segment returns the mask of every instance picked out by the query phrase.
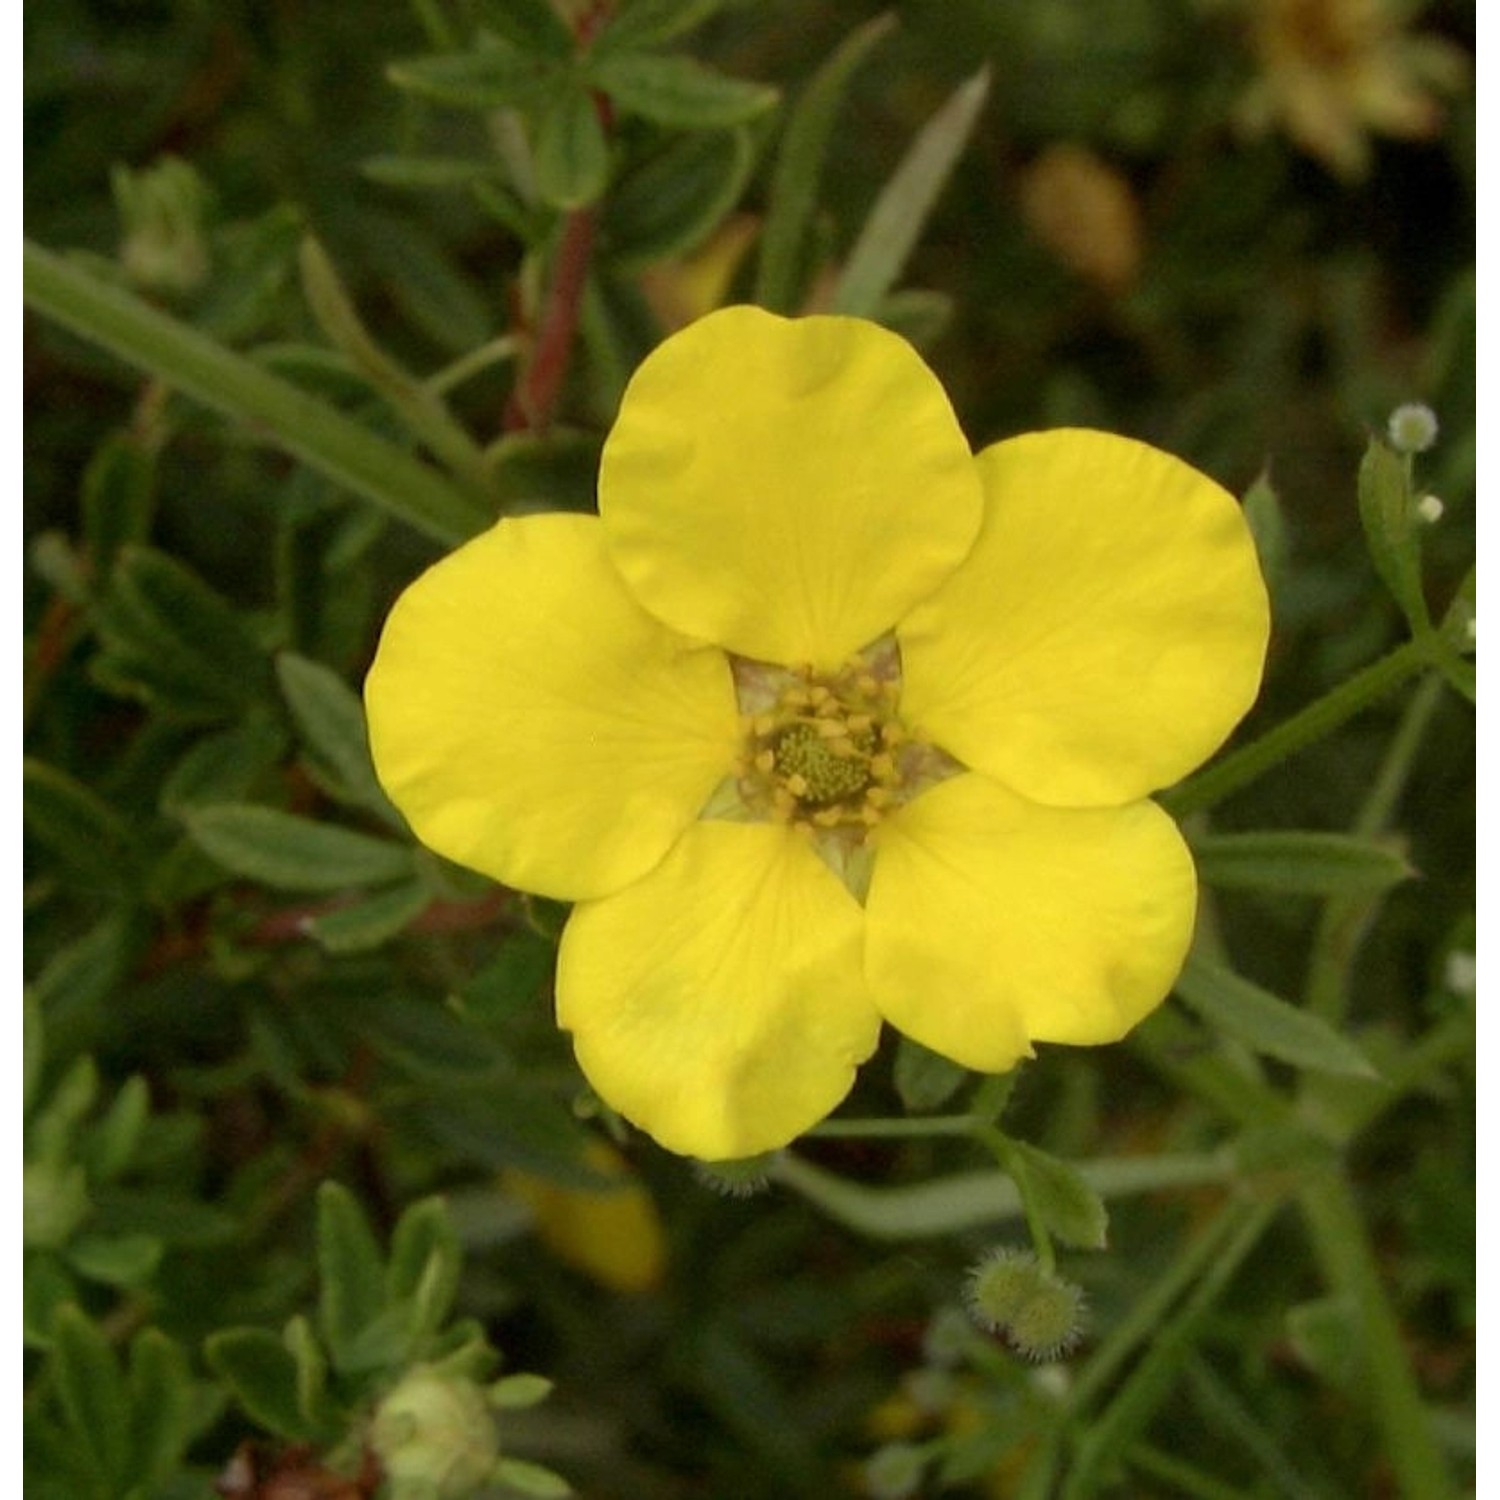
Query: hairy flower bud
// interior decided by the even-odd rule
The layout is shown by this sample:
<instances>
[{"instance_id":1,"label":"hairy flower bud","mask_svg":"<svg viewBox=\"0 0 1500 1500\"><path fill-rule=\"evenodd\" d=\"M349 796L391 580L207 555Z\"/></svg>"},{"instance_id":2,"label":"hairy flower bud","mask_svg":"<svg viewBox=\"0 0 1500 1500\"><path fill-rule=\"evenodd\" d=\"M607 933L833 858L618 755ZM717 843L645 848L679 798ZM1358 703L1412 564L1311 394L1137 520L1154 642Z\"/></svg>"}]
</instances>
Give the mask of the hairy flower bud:
<instances>
[{"instance_id":1,"label":"hairy flower bud","mask_svg":"<svg viewBox=\"0 0 1500 1500\"><path fill-rule=\"evenodd\" d=\"M444 1374L423 1365L411 1369L377 1406L368 1438L396 1500L463 1500L489 1480L501 1455L493 1413L480 1386L465 1377Z\"/></svg>"}]
</instances>

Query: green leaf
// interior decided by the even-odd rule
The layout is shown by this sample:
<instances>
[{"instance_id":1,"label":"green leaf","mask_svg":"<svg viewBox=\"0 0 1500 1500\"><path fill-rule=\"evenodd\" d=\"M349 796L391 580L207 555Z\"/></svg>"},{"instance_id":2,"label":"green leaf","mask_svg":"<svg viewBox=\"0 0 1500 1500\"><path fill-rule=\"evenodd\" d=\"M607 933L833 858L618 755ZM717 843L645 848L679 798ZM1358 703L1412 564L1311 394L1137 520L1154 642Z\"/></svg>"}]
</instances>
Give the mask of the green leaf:
<instances>
[{"instance_id":1,"label":"green leaf","mask_svg":"<svg viewBox=\"0 0 1500 1500\"><path fill-rule=\"evenodd\" d=\"M559 1500L574 1493L566 1480L545 1467L519 1459L503 1458L496 1465L495 1476L498 1481L537 1500Z\"/></svg>"},{"instance_id":2,"label":"green leaf","mask_svg":"<svg viewBox=\"0 0 1500 1500\"><path fill-rule=\"evenodd\" d=\"M42 1007L34 990L28 987L23 990L22 1047L23 1111L28 1113L35 1102L47 1055L44 1017Z\"/></svg>"},{"instance_id":3,"label":"green leaf","mask_svg":"<svg viewBox=\"0 0 1500 1500\"><path fill-rule=\"evenodd\" d=\"M129 896L135 891L138 874L133 836L123 818L92 791L59 769L29 757L23 759L23 819L27 834L50 849L83 885L98 892Z\"/></svg>"},{"instance_id":4,"label":"green leaf","mask_svg":"<svg viewBox=\"0 0 1500 1500\"><path fill-rule=\"evenodd\" d=\"M296 1385L298 1410L307 1423L327 1440L336 1437L339 1424L339 1412L327 1388L327 1359L309 1320L300 1314L291 1319L284 1330L283 1341L296 1364Z\"/></svg>"},{"instance_id":5,"label":"green leaf","mask_svg":"<svg viewBox=\"0 0 1500 1500\"><path fill-rule=\"evenodd\" d=\"M1284 577L1288 560L1289 544L1284 512L1267 467L1257 477L1245 494L1242 503L1245 518L1254 540L1262 571L1274 597L1280 580Z\"/></svg>"},{"instance_id":6,"label":"green leaf","mask_svg":"<svg viewBox=\"0 0 1500 1500\"><path fill-rule=\"evenodd\" d=\"M949 175L968 142L989 91L990 71L986 65L960 86L921 131L881 193L849 255L832 300L830 311L861 316L872 316L900 274Z\"/></svg>"},{"instance_id":7,"label":"green leaf","mask_svg":"<svg viewBox=\"0 0 1500 1500\"><path fill-rule=\"evenodd\" d=\"M87 1280L124 1288L139 1287L148 1282L159 1266L164 1248L161 1241L153 1236L142 1234L112 1235L93 1234L75 1237L67 1247L66 1258L70 1266Z\"/></svg>"},{"instance_id":8,"label":"green leaf","mask_svg":"<svg viewBox=\"0 0 1500 1500\"><path fill-rule=\"evenodd\" d=\"M268 711L252 712L240 720L216 732L203 736L189 749L163 780L158 798L159 811L176 820L195 808L245 800L279 766L287 746L287 734Z\"/></svg>"},{"instance_id":9,"label":"green leaf","mask_svg":"<svg viewBox=\"0 0 1500 1500\"><path fill-rule=\"evenodd\" d=\"M430 1000L390 996L372 996L362 1002L360 1015L362 1035L380 1055L415 1075L436 1079L490 1072L508 1065L506 1053L471 1023L446 1006Z\"/></svg>"},{"instance_id":10,"label":"green leaf","mask_svg":"<svg viewBox=\"0 0 1500 1500\"><path fill-rule=\"evenodd\" d=\"M852 76L874 45L895 27L895 16L887 11L855 29L819 69L793 106L780 145L771 183L767 213L761 235L755 301L773 312L792 313L799 303L802 246L816 210L818 184L838 113Z\"/></svg>"},{"instance_id":11,"label":"green leaf","mask_svg":"<svg viewBox=\"0 0 1500 1500\"><path fill-rule=\"evenodd\" d=\"M1299 1067L1352 1076L1376 1077L1376 1071L1358 1047L1315 1015L1296 1008L1219 964L1193 953L1176 983L1177 994L1204 1020L1262 1054Z\"/></svg>"},{"instance_id":12,"label":"green leaf","mask_svg":"<svg viewBox=\"0 0 1500 1500\"><path fill-rule=\"evenodd\" d=\"M377 948L400 933L428 907L433 897L426 884L418 881L383 890L355 904L312 918L307 924L307 933L330 953L343 954L367 952Z\"/></svg>"},{"instance_id":13,"label":"green leaf","mask_svg":"<svg viewBox=\"0 0 1500 1500\"><path fill-rule=\"evenodd\" d=\"M186 1355L178 1344L155 1327L140 1330L131 1342L128 1381L131 1417L131 1471L139 1483L149 1488L160 1485L173 1474L192 1436L194 1420L194 1393Z\"/></svg>"},{"instance_id":14,"label":"green leaf","mask_svg":"<svg viewBox=\"0 0 1500 1500\"><path fill-rule=\"evenodd\" d=\"M1249 889L1321 896L1379 892L1410 878L1416 873L1404 857L1387 844L1347 835L1313 832L1256 832L1205 836L1192 845L1201 881L1218 889Z\"/></svg>"},{"instance_id":15,"label":"green leaf","mask_svg":"<svg viewBox=\"0 0 1500 1500\"><path fill-rule=\"evenodd\" d=\"M461 1265L461 1252L444 1200L436 1195L415 1203L403 1213L392 1234L389 1263L386 1272L386 1295L391 1302L405 1301L415 1296L434 1257L442 1261L455 1286Z\"/></svg>"},{"instance_id":16,"label":"green leaf","mask_svg":"<svg viewBox=\"0 0 1500 1500\"><path fill-rule=\"evenodd\" d=\"M184 820L192 838L208 855L233 874L278 889L313 892L337 891L386 884L414 876L414 853L409 847L269 808L246 804L224 804L188 811Z\"/></svg>"},{"instance_id":17,"label":"green leaf","mask_svg":"<svg viewBox=\"0 0 1500 1500\"><path fill-rule=\"evenodd\" d=\"M565 59L574 51L575 41L573 33L549 0L478 0L478 12L481 21L522 52Z\"/></svg>"},{"instance_id":18,"label":"green leaf","mask_svg":"<svg viewBox=\"0 0 1500 1500\"><path fill-rule=\"evenodd\" d=\"M404 189L450 189L493 180L496 172L494 162L469 158L388 154L369 158L361 164L361 173L369 180L385 186Z\"/></svg>"},{"instance_id":19,"label":"green leaf","mask_svg":"<svg viewBox=\"0 0 1500 1500\"><path fill-rule=\"evenodd\" d=\"M378 784L370 754L365 714L359 695L332 668L291 652L283 652L276 658L276 669L281 689L308 756L316 780L337 800L375 812L395 828L404 830L405 824Z\"/></svg>"},{"instance_id":20,"label":"green leaf","mask_svg":"<svg viewBox=\"0 0 1500 1500\"><path fill-rule=\"evenodd\" d=\"M396 87L441 104L487 111L499 108L531 106L545 95L547 84L556 71L553 65L529 55L492 36L475 50L398 61L388 64L385 75Z\"/></svg>"},{"instance_id":21,"label":"green leaf","mask_svg":"<svg viewBox=\"0 0 1500 1500\"><path fill-rule=\"evenodd\" d=\"M148 533L154 508L158 461L154 449L129 430L111 434L96 451L85 472L82 487L83 530L90 560L100 576L107 574L122 546L143 542Z\"/></svg>"},{"instance_id":22,"label":"green leaf","mask_svg":"<svg viewBox=\"0 0 1500 1500\"><path fill-rule=\"evenodd\" d=\"M1009 1170L1014 1170L1017 1157L1026 1181L1018 1184L1024 1199L1034 1206L1051 1233L1071 1246L1083 1249L1102 1249L1106 1246L1108 1215L1102 1199L1074 1167L1030 1144L1008 1138Z\"/></svg>"},{"instance_id":23,"label":"green leaf","mask_svg":"<svg viewBox=\"0 0 1500 1500\"><path fill-rule=\"evenodd\" d=\"M78 1293L76 1281L53 1252L28 1250L24 1254L21 1299L24 1344L29 1348L50 1349L53 1343L53 1325L59 1309L65 1304L75 1300Z\"/></svg>"},{"instance_id":24,"label":"green leaf","mask_svg":"<svg viewBox=\"0 0 1500 1500\"><path fill-rule=\"evenodd\" d=\"M298 1397L298 1365L282 1340L268 1330L245 1327L211 1333L204 1343L204 1355L209 1367L229 1385L240 1405L256 1423L290 1442L308 1441L317 1436L312 1424L303 1416Z\"/></svg>"},{"instance_id":25,"label":"green leaf","mask_svg":"<svg viewBox=\"0 0 1500 1500\"><path fill-rule=\"evenodd\" d=\"M1359 1308L1350 1294L1341 1293L1301 1303L1288 1309L1285 1318L1288 1341L1294 1353L1308 1369L1335 1390L1352 1396L1357 1392L1363 1361L1363 1322Z\"/></svg>"},{"instance_id":26,"label":"green leaf","mask_svg":"<svg viewBox=\"0 0 1500 1500\"><path fill-rule=\"evenodd\" d=\"M320 1277L319 1323L337 1369L344 1370L359 1337L386 1309L385 1270L379 1248L356 1198L340 1184L332 1181L322 1184L318 1196L317 1254Z\"/></svg>"},{"instance_id":27,"label":"green leaf","mask_svg":"<svg viewBox=\"0 0 1500 1500\"><path fill-rule=\"evenodd\" d=\"M920 1113L937 1109L947 1102L962 1085L969 1075L965 1068L903 1035L899 1039L893 1067L893 1082L907 1113Z\"/></svg>"},{"instance_id":28,"label":"green leaf","mask_svg":"<svg viewBox=\"0 0 1500 1500\"><path fill-rule=\"evenodd\" d=\"M656 55L632 51L607 53L593 58L588 67L589 78L623 110L666 125L684 129L718 129L743 124L775 106L779 96L777 89L724 76L686 57Z\"/></svg>"},{"instance_id":29,"label":"green leaf","mask_svg":"<svg viewBox=\"0 0 1500 1500\"><path fill-rule=\"evenodd\" d=\"M594 53L658 47L699 26L724 4L724 0L627 0L617 10L593 44Z\"/></svg>"},{"instance_id":30,"label":"green leaf","mask_svg":"<svg viewBox=\"0 0 1500 1500\"><path fill-rule=\"evenodd\" d=\"M135 1155L150 1112L149 1092L144 1078L133 1074L121 1087L103 1117L94 1124L84 1145L83 1155L92 1179L98 1182L107 1182L118 1176L129 1166Z\"/></svg>"},{"instance_id":31,"label":"green leaf","mask_svg":"<svg viewBox=\"0 0 1500 1500\"><path fill-rule=\"evenodd\" d=\"M120 1492L129 1476L130 1441L126 1382L105 1336L87 1316L71 1303L60 1306L53 1321L51 1366L56 1386L75 1444L87 1454L101 1478L114 1481Z\"/></svg>"},{"instance_id":32,"label":"green leaf","mask_svg":"<svg viewBox=\"0 0 1500 1500\"><path fill-rule=\"evenodd\" d=\"M713 131L693 132L673 139L668 146L619 178L609 194L603 229L612 265L628 267L688 253L704 241L739 201L756 157L750 132L743 128L725 132Z\"/></svg>"},{"instance_id":33,"label":"green leaf","mask_svg":"<svg viewBox=\"0 0 1500 1500\"><path fill-rule=\"evenodd\" d=\"M1424 634L1432 629L1420 579L1419 524L1411 491L1408 462L1378 438L1370 439L1358 472L1358 499L1360 515L1372 561L1416 634Z\"/></svg>"},{"instance_id":34,"label":"green leaf","mask_svg":"<svg viewBox=\"0 0 1500 1500\"><path fill-rule=\"evenodd\" d=\"M544 1401L554 1389L554 1382L546 1377L529 1373L519 1373L496 1380L487 1390L487 1399L492 1406L499 1410L517 1410L530 1408Z\"/></svg>"},{"instance_id":35,"label":"green leaf","mask_svg":"<svg viewBox=\"0 0 1500 1500\"><path fill-rule=\"evenodd\" d=\"M608 146L595 101L585 88L575 85L558 89L542 109L537 123L534 147L534 166L537 190L544 202L563 210L574 210L596 201L603 193L608 177L609 159Z\"/></svg>"}]
</instances>

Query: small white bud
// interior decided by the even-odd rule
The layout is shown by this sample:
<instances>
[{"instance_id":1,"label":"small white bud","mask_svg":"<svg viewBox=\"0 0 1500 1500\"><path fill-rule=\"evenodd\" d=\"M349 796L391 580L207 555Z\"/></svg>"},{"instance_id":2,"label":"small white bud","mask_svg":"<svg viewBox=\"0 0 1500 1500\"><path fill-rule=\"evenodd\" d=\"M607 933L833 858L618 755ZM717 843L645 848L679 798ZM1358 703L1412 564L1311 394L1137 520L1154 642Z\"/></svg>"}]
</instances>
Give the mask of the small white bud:
<instances>
[{"instance_id":1,"label":"small white bud","mask_svg":"<svg viewBox=\"0 0 1500 1500\"><path fill-rule=\"evenodd\" d=\"M1437 417L1428 406L1420 403L1406 403L1393 410L1388 422L1388 433L1391 444L1400 452L1410 454L1423 452L1430 448L1436 440L1438 429Z\"/></svg>"},{"instance_id":2,"label":"small white bud","mask_svg":"<svg viewBox=\"0 0 1500 1500\"><path fill-rule=\"evenodd\" d=\"M1448 955L1445 966L1444 978L1449 989L1462 996L1471 997L1475 994L1477 979L1476 955L1456 949Z\"/></svg>"},{"instance_id":3,"label":"small white bud","mask_svg":"<svg viewBox=\"0 0 1500 1500\"><path fill-rule=\"evenodd\" d=\"M1440 498L1434 494L1429 493L1421 496L1416 505L1416 512L1422 520L1429 524L1437 522L1444 513L1445 507Z\"/></svg>"}]
</instances>

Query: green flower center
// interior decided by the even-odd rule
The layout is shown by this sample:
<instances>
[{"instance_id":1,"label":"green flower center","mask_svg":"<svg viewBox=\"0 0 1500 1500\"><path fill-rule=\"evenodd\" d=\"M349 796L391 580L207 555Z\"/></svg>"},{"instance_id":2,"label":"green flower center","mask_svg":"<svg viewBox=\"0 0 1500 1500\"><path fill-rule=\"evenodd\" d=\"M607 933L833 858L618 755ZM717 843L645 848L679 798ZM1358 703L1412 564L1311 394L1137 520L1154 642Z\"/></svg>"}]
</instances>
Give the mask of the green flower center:
<instances>
[{"instance_id":1,"label":"green flower center","mask_svg":"<svg viewBox=\"0 0 1500 1500\"><path fill-rule=\"evenodd\" d=\"M774 772L784 786L796 779L806 787L799 800L805 804L820 807L858 796L871 784L869 758L877 742L873 728L846 734L853 753L843 744L836 750L812 723L794 722L776 734L774 741Z\"/></svg>"}]
</instances>

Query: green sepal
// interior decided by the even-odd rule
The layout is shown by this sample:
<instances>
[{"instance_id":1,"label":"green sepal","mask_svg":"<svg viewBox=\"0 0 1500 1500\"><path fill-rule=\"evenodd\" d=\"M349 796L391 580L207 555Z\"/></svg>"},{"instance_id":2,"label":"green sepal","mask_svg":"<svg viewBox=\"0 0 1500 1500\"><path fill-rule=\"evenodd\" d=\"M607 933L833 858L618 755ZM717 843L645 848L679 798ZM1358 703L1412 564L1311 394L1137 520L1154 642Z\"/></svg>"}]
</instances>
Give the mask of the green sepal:
<instances>
[{"instance_id":1,"label":"green sepal","mask_svg":"<svg viewBox=\"0 0 1500 1500\"><path fill-rule=\"evenodd\" d=\"M1263 1055L1300 1067L1350 1076L1376 1077L1376 1071L1362 1051L1319 1017L1299 1009L1221 965L1193 953L1178 979L1175 991L1200 1018Z\"/></svg>"},{"instance_id":2,"label":"green sepal","mask_svg":"<svg viewBox=\"0 0 1500 1500\"><path fill-rule=\"evenodd\" d=\"M1071 1246L1082 1249L1104 1249L1107 1241L1108 1213L1100 1196L1071 1165L1031 1144L1008 1138L1008 1170L1014 1176L1018 1164L1026 1182L1016 1182L1025 1202L1038 1213L1050 1233Z\"/></svg>"},{"instance_id":3,"label":"green sepal","mask_svg":"<svg viewBox=\"0 0 1500 1500\"><path fill-rule=\"evenodd\" d=\"M962 1066L903 1035L898 1038L893 1067L893 1083L907 1113L920 1113L934 1110L945 1104L964 1083L969 1073Z\"/></svg>"},{"instance_id":4,"label":"green sepal","mask_svg":"<svg viewBox=\"0 0 1500 1500\"><path fill-rule=\"evenodd\" d=\"M574 81L560 86L539 110L535 131L533 163L537 191L543 200L555 208L571 212L592 203L603 194L609 175L609 148L595 100L587 88Z\"/></svg>"},{"instance_id":5,"label":"green sepal","mask_svg":"<svg viewBox=\"0 0 1500 1500\"><path fill-rule=\"evenodd\" d=\"M1409 476L1409 462L1378 438L1371 438L1359 467L1357 489L1360 516L1372 562L1416 634L1427 634L1432 628L1421 583L1419 527Z\"/></svg>"},{"instance_id":6,"label":"green sepal","mask_svg":"<svg viewBox=\"0 0 1500 1500\"><path fill-rule=\"evenodd\" d=\"M378 1246L359 1203L349 1191L336 1182L324 1182L318 1193L317 1254L320 1277L319 1325L336 1369L345 1370L358 1340L386 1309L385 1269Z\"/></svg>"},{"instance_id":7,"label":"green sepal","mask_svg":"<svg viewBox=\"0 0 1500 1500\"><path fill-rule=\"evenodd\" d=\"M388 884L414 875L416 861L411 847L258 805L229 803L187 811L183 820L194 842L230 873L276 889L303 892L326 892Z\"/></svg>"},{"instance_id":8,"label":"green sepal","mask_svg":"<svg viewBox=\"0 0 1500 1500\"><path fill-rule=\"evenodd\" d=\"M609 96L621 110L679 129L722 129L748 122L775 106L780 94L769 86L727 77L683 56L665 56L633 51L618 51L595 56L586 64L589 81Z\"/></svg>"},{"instance_id":9,"label":"green sepal","mask_svg":"<svg viewBox=\"0 0 1500 1500\"><path fill-rule=\"evenodd\" d=\"M1379 892L1413 877L1416 872L1402 854L1387 843L1334 833L1273 831L1205 836L1194 843L1193 852L1202 883L1218 889L1250 889L1279 893L1323 896Z\"/></svg>"},{"instance_id":10,"label":"green sepal","mask_svg":"<svg viewBox=\"0 0 1500 1500\"><path fill-rule=\"evenodd\" d=\"M204 1356L210 1368L226 1382L247 1414L260 1426L291 1442L308 1442L318 1436L314 1426L303 1413L298 1392L299 1364L282 1339L265 1329L244 1327L224 1330L211 1334L204 1343Z\"/></svg>"}]
</instances>

